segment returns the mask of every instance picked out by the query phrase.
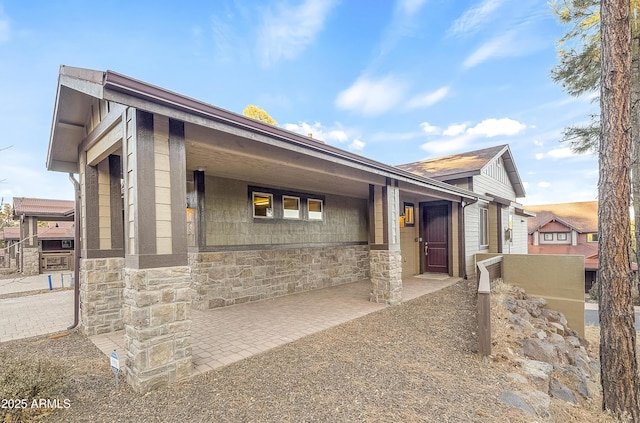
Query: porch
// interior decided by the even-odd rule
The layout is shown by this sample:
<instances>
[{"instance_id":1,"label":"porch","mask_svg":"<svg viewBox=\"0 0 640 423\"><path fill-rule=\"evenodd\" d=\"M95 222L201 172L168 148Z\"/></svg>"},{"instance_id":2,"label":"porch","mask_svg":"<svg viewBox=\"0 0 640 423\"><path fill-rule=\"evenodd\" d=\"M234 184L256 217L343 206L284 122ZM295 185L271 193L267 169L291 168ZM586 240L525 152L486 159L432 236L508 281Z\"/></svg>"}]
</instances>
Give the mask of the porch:
<instances>
[{"instance_id":1,"label":"porch","mask_svg":"<svg viewBox=\"0 0 640 423\"><path fill-rule=\"evenodd\" d=\"M368 280L361 281L260 301L201 311L192 308L191 342L192 350L192 375L200 374L296 340L306 336L349 321L386 307L387 306L369 301L372 283ZM431 293L458 282L460 278L439 274L426 274L403 279L403 302ZM124 330L91 336L90 340L108 356L115 348L123 366L126 355Z\"/></svg>"}]
</instances>

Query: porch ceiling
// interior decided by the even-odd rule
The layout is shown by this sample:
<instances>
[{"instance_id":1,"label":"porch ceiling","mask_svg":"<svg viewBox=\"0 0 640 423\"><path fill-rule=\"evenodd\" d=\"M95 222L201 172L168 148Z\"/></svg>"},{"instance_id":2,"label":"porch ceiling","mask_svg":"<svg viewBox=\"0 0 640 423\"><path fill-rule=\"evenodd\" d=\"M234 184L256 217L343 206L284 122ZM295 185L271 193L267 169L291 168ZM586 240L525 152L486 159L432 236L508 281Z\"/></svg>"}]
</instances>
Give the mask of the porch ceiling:
<instances>
[{"instance_id":1,"label":"porch ceiling","mask_svg":"<svg viewBox=\"0 0 640 423\"><path fill-rule=\"evenodd\" d=\"M256 184L321 193L329 193L360 198L369 198L369 184L384 184L384 177L348 167L329 160L322 160L307 154L303 151L288 150L244 137L187 123L185 127L186 145L186 162L187 172L202 169L205 174L246 181Z\"/></svg>"}]
</instances>

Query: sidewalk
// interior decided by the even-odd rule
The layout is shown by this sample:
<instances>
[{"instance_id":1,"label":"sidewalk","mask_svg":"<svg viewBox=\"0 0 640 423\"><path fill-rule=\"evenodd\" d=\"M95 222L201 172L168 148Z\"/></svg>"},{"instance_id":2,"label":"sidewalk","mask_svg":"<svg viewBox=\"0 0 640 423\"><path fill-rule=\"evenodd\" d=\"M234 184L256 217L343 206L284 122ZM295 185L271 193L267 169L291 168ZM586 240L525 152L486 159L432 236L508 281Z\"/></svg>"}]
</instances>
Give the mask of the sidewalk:
<instances>
[{"instance_id":1,"label":"sidewalk","mask_svg":"<svg viewBox=\"0 0 640 423\"><path fill-rule=\"evenodd\" d=\"M10 298L0 300L0 342L8 341L66 330L73 322L73 304L74 294L73 289L55 292Z\"/></svg>"},{"instance_id":2,"label":"sidewalk","mask_svg":"<svg viewBox=\"0 0 640 423\"><path fill-rule=\"evenodd\" d=\"M34 276L25 277L18 274L15 277L6 279L0 279L0 295L21 292L35 291L49 289L49 280L48 276L51 275L52 285L53 289L64 287L70 287L72 271L56 271Z\"/></svg>"}]
</instances>

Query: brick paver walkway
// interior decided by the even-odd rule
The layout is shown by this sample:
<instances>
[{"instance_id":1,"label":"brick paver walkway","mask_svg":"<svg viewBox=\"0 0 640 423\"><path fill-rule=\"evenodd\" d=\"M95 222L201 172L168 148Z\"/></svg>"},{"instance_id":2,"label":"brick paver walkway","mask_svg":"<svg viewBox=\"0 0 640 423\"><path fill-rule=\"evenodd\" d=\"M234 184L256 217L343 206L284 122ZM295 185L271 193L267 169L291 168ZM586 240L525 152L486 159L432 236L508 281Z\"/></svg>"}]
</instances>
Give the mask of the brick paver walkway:
<instances>
[{"instance_id":1,"label":"brick paver walkway","mask_svg":"<svg viewBox=\"0 0 640 423\"><path fill-rule=\"evenodd\" d=\"M199 374L234 362L356 318L386 307L369 301L370 280L256 302L202 311L192 310L192 346L193 374ZM403 281L403 297L404 301L438 290L457 282L458 278L420 276ZM125 355L123 330L112 333L89 337L106 355L115 349L123 362Z\"/></svg>"},{"instance_id":2,"label":"brick paver walkway","mask_svg":"<svg viewBox=\"0 0 640 423\"><path fill-rule=\"evenodd\" d=\"M66 290L34 295L29 295L13 298L0 299L0 342L8 341L66 330L73 322L73 290Z\"/></svg>"}]
</instances>

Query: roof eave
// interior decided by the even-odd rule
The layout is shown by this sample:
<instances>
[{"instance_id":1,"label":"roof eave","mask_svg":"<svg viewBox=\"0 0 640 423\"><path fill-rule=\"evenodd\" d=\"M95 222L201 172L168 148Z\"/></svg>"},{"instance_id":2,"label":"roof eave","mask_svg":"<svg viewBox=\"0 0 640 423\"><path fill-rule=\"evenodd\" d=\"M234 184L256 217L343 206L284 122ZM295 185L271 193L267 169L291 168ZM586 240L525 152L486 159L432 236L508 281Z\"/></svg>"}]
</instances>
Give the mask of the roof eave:
<instances>
[{"instance_id":1,"label":"roof eave","mask_svg":"<svg viewBox=\"0 0 640 423\"><path fill-rule=\"evenodd\" d=\"M105 99L122 102L122 95L129 96L169 107L217 121L253 132L257 132L284 142L297 145L314 150L355 163L381 171L384 175L409 182L413 181L430 185L434 190L466 199L477 199L478 195L468 190L456 187L429 177L420 176L393 166L382 163L308 138L299 134L243 116L209 104L112 71L106 71L104 79L104 90L103 95Z\"/></svg>"}]
</instances>

